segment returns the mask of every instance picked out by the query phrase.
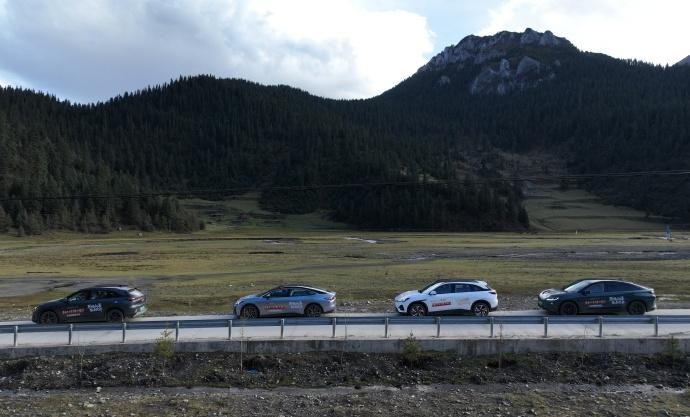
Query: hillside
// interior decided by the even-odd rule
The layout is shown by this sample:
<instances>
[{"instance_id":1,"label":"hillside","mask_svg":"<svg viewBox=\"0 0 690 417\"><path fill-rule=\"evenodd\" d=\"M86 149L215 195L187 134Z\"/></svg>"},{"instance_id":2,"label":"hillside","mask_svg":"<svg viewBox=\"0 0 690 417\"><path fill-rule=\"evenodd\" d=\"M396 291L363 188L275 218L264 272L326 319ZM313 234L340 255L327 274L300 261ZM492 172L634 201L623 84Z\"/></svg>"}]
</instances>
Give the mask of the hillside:
<instances>
[{"instance_id":1,"label":"hillside","mask_svg":"<svg viewBox=\"0 0 690 417\"><path fill-rule=\"evenodd\" d=\"M366 100L328 100L285 86L264 86L246 81L205 76L183 77L168 84L130 93L96 105L74 105L37 92L7 88L0 90L0 232L35 233L55 228L97 232L123 227L185 231L201 227L195 215L178 202L178 198L216 199L257 190L262 209L294 214L325 212L332 220L368 229L443 230L525 230L529 217L523 207L522 185L496 179L506 175L521 176L521 166L508 163L502 155L544 150L562 159L572 173L685 169L690 156L690 67L680 65L667 68L580 51L566 39L529 30L522 33L503 32L489 37L470 36L439 54L412 76L380 96ZM690 184L682 177L640 177L636 178L581 180L578 184L612 203L686 221L690 216ZM347 187L322 187L335 184L351 184Z\"/></svg>"}]
</instances>

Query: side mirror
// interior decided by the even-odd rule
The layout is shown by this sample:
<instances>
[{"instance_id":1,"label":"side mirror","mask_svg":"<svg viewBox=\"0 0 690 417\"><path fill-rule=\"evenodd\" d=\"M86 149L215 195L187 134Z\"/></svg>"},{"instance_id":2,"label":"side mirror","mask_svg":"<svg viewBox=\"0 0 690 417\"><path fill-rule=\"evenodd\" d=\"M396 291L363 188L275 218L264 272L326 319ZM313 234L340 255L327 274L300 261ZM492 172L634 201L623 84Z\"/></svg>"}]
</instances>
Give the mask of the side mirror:
<instances>
[{"instance_id":1,"label":"side mirror","mask_svg":"<svg viewBox=\"0 0 690 417\"><path fill-rule=\"evenodd\" d=\"M432 296L437 294L438 293L434 290L433 290L429 292L429 295L433 295Z\"/></svg>"},{"instance_id":2,"label":"side mirror","mask_svg":"<svg viewBox=\"0 0 690 417\"><path fill-rule=\"evenodd\" d=\"M266 294L262 297L267 299L271 298L271 294Z\"/></svg>"}]
</instances>

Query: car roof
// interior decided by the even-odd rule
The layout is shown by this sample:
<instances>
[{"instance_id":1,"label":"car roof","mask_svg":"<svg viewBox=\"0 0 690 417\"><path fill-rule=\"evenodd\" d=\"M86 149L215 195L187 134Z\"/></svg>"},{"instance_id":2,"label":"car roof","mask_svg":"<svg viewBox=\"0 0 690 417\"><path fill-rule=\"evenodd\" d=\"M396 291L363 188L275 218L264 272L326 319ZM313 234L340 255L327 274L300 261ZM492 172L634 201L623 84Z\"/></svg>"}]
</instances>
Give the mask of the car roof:
<instances>
[{"instance_id":1,"label":"car roof","mask_svg":"<svg viewBox=\"0 0 690 417\"><path fill-rule=\"evenodd\" d=\"M80 289L83 290L89 290L108 289L121 289L119 290L128 289L134 289L134 287L129 285L121 284L102 284L104 285L94 286Z\"/></svg>"},{"instance_id":2,"label":"car roof","mask_svg":"<svg viewBox=\"0 0 690 417\"><path fill-rule=\"evenodd\" d=\"M328 290L311 285L305 284L282 284L272 289L285 288L292 288L297 287L316 290L321 291L330 291Z\"/></svg>"},{"instance_id":3,"label":"car roof","mask_svg":"<svg viewBox=\"0 0 690 417\"><path fill-rule=\"evenodd\" d=\"M477 279L466 279L462 278L452 279L448 278L450 279L439 279L432 283L431 285L442 283L474 283L484 285L488 285L485 281Z\"/></svg>"}]
</instances>

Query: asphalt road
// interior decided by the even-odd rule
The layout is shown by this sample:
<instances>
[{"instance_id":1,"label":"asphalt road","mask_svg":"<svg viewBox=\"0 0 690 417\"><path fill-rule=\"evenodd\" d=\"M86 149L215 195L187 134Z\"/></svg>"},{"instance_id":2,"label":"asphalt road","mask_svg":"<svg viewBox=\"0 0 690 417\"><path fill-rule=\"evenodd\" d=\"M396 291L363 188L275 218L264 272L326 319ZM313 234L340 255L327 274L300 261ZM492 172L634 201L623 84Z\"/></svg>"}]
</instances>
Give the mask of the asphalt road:
<instances>
[{"instance_id":1,"label":"asphalt road","mask_svg":"<svg viewBox=\"0 0 690 417\"><path fill-rule=\"evenodd\" d=\"M367 317L397 317L396 313L354 313L326 315L337 318L336 338L383 338L385 334L385 325L365 325L348 323L348 318ZM598 324L570 324L549 322L548 337L582 338L598 336L599 329ZM481 338L490 336L490 326L486 324L454 324L442 323L440 333L441 338ZM605 323L603 334L607 337L650 337L654 335L654 324L650 323L625 324L621 323ZM540 323L532 324L495 324L493 336L505 338L540 337L544 336L544 325ZM74 331L72 343L76 345L118 343L122 341L122 331L118 330ZM19 333L17 345L26 346L59 345L68 343L68 332L53 332ZM437 327L433 324L406 324L390 324L388 330L388 338L404 338L412 335L417 338L436 337ZM289 325L284 328L284 338L331 338L333 329L331 325ZM276 339L280 337L280 326L263 326L261 327L232 327L232 339ZM179 329L179 340L227 339L228 335L228 327L211 327L207 328ZM193 320L233 320L237 318L232 315L215 315L211 316L185 316L147 317L134 319L129 322L142 322L164 320L176 321ZM127 342L152 341L163 337L163 329L128 329L126 336ZM690 324L659 324L659 336L690 337ZM494 316L543 316L544 312L540 310L527 310L525 311L501 311L490 313ZM647 315L690 315L690 309L670 309L651 312ZM0 347L12 346L14 334L0 334ZM32 324L23 320L22 322L1 322L0 325ZM168 337L174 338L175 328L170 328Z\"/></svg>"}]
</instances>

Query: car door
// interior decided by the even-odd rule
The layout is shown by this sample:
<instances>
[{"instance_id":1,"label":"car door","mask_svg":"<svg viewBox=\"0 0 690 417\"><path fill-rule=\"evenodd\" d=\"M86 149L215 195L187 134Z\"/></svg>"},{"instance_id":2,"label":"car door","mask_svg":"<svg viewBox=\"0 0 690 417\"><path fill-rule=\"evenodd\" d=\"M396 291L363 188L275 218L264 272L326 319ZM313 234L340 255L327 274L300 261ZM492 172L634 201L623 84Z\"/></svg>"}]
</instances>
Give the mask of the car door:
<instances>
[{"instance_id":1,"label":"car door","mask_svg":"<svg viewBox=\"0 0 690 417\"><path fill-rule=\"evenodd\" d=\"M454 287L455 284L442 284L429 292L428 307L428 312L439 312L453 309L453 301L455 288Z\"/></svg>"},{"instance_id":2,"label":"car door","mask_svg":"<svg viewBox=\"0 0 690 417\"><path fill-rule=\"evenodd\" d=\"M260 307L262 317L263 316L271 316L288 314L289 304L290 300L289 293L289 289L284 288L280 288L270 291L265 298L266 300Z\"/></svg>"},{"instance_id":3,"label":"car door","mask_svg":"<svg viewBox=\"0 0 690 417\"><path fill-rule=\"evenodd\" d=\"M622 282L611 281L605 283L605 290L607 302L607 310L614 311L625 311L627 303L630 301L633 288L629 285Z\"/></svg>"},{"instance_id":4,"label":"car door","mask_svg":"<svg viewBox=\"0 0 690 417\"><path fill-rule=\"evenodd\" d=\"M605 296L605 289L604 282L597 282L591 284L580 291L580 296L578 300L578 307L580 312L599 312L608 310L609 306L607 298Z\"/></svg>"},{"instance_id":5,"label":"car door","mask_svg":"<svg viewBox=\"0 0 690 417\"><path fill-rule=\"evenodd\" d=\"M69 322L90 321L90 314L86 306L91 297L91 290L81 290L72 294L65 299L66 300L60 311L63 321Z\"/></svg>"},{"instance_id":6,"label":"car door","mask_svg":"<svg viewBox=\"0 0 690 417\"><path fill-rule=\"evenodd\" d=\"M313 301L314 291L310 290L306 288L292 288L290 294L290 300L288 304L288 309L289 313L294 314L300 314L300 315L304 313L304 309L309 303Z\"/></svg>"},{"instance_id":7,"label":"car door","mask_svg":"<svg viewBox=\"0 0 690 417\"><path fill-rule=\"evenodd\" d=\"M113 291L104 289L96 289L92 291L92 297L86 305L91 320L98 321L102 321L106 319L105 315L108 308L115 299L116 295Z\"/></svg>"},{"instance_id":8,"label":"car door","mask_svg":"<svg viewBox=\"0 0 690 417\"><path fill-rule=\"evenodd\" d=\"M475 293L474 286L469 284L463 283L454 284L455 290L453 296L453 310L460 310L469 311L473 303L477 298Z\"/></svg>"}]
</instances>

